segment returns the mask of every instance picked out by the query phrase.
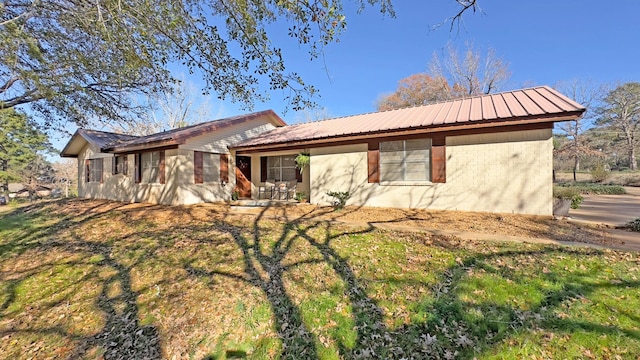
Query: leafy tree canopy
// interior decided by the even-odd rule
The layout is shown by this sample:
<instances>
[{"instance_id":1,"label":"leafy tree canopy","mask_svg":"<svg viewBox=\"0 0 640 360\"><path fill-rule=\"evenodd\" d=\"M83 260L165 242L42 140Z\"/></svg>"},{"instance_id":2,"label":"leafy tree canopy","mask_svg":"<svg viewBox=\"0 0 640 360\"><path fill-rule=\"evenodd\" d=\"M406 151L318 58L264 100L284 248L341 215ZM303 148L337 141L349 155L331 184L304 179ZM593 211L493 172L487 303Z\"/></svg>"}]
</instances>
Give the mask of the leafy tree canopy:
<instances>
[{"instance_id":1,"label":"leafy tree canopy","mask_svg":"<svg viewBox=\"0 0 640 360\"><path fill-rule=\"evenodd\" d=\"M259 85L267 83L271 90L282 90L289 105L296 110L312 105L315 88L285 66L281 49L272 43L268 28L277 22L288 24L288 35L307 49L312 60L320 54L323 46L336 41L346 26L342 0L316 0L296 1L274 0L193 0L171 1L121 0L78 1L74 0L13 0L0 2L0 110L28 104L51 124L60 119L72 121L81 126L91 118L125 120L143 115L145 107L138 99L143 95L166 91L174 80L168 66L175 63L182 63L192 72L202 73L205 84L204 92L214 91L221 99L229 98L251 107L255 99L264 99L268 96ZM391 0L353 0L362 8L375 5L382 13L394 16Z\"/></svg>"}]
</instances>

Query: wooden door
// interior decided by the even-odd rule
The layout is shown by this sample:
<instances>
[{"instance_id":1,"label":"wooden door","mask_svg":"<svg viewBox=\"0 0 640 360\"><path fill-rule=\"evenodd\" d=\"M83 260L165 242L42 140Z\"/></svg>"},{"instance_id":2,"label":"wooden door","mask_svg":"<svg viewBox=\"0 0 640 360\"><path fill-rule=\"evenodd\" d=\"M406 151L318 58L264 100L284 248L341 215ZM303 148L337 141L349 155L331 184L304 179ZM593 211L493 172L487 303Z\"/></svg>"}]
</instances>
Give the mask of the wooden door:
<instances>
[{"instance_id":1,"label":"wooden door","mask_svg":"<svg viewBox=\"0 0 640 360\"><path fill-rule=\"evenodd\" d=\"M239 198L251 198L251 158L246 156L236 156L236 187L239 192Z\"/></svg>"}]
</instances>

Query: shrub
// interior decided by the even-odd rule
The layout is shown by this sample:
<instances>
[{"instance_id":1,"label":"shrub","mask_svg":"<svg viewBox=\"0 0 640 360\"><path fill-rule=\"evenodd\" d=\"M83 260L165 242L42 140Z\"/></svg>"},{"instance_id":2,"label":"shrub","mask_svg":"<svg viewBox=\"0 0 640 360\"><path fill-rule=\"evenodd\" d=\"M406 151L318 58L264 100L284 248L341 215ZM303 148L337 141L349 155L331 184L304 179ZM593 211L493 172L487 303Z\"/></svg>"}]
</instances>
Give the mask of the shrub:
<instances>
[{"instance_id":1,"label":"shrub","mask_svg":"<svg viewBox=\"0 0 640 360\"><path fill-rule=\"evenodd\" d=\"M584 198L576 188L572 187L566 187L554 186L554 197L561 199L571 199L571 209L578 209L580 206Z\"/></svg>"},{"instance_id":2,"label":"shrub","mask_svg":"<svg viewBox=\"0 0 640 360\"><path fill-rule=\"evenodd\" d=\"M300 202L305 201L306 201L306 193L304 191L300 191L295 193L294 199Z\"/></svg>"},{"instance_id":3,"label":"shrub","mask_svg":"<svg viewBox=\"0 0 640 360\"><path fill-rule=\"evenodd\" d=\"M574 189L583 195L614 195L625 194L626 190L622 186L618 185L592 184L560 184L555 187L562 188L567 188Z\"/></svg>"},{"instance_id":4,"label":"shrub","mask_svg":"<svg viewBox=\"0 0 640 360\"><path fill-rule=\"evenodd\" d=\"M606 168L604 164L597 164L590 172L590 174L594 182L600 183L604 181L609 177L610 173Z\"/></svg>"},{"instance_id":5,"label":"shrub","mask_svg":"<svg viewBox=\"0 0 640 360\"><path fill-rule=\"evenodd\" d=\"M347 200L349 199L351 195L350 192L328 192L325 194L336 199L334 200L333 204L334 208L339 209L343 209L346 204Z\"/></svg>"},{"instance_id":6,"label":"shrub","mask_svg":"<svg viewBox=\"0 0 640 360\"><path fill-rule=\"evenodd\" d=\"M640 232L640 218L637 218L628 223L630 230L634 232Z\"/></svg>"}]
</instances>

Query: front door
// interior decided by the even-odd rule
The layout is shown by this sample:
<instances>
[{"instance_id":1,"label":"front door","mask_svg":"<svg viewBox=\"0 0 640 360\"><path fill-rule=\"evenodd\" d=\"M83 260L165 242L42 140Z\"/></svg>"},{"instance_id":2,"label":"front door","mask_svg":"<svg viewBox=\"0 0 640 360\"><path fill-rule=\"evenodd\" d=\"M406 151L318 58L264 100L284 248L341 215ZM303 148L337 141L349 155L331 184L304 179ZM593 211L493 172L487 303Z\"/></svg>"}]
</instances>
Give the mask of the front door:
<instances>
[{"instance_id":1,"label":"front door","mask_svg":"<svg viewBox=\"0 0 640 360\"><path fill-rule=\"evenodd\" d=\"M251 198L251 158L246 156L236 156L236 187L239 192L239 198Z\"/></svg>"}]
</instances>

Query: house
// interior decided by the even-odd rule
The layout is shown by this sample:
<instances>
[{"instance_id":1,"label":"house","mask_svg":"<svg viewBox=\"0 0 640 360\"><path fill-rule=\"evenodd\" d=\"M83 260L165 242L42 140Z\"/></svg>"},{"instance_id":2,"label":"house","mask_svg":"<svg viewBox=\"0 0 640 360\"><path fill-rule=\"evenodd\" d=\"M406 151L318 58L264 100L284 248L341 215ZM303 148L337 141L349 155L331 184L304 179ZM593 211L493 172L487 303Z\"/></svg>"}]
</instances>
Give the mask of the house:
<instances>
[{"instance_id":1,"label":"house","mask_svg":"<svg viewBox=\"0 0 640 360\"><path fill-rule=\"evenodd\" d=\"M409 108L371 113L289 126L271 111L257 113L196 125L192 127L138 138L79 130L63 151L63 156L78 156L80 169L80 196L172 204L181 204L231 199L231 189L239 189L241 197L256 198L262 195L265 185L285 181L297 183L296 190L307 194L311 203L322 205L333 202L327 192L349 192L348 205L475 211L545 215L552 215L552 130L555 122L575 120L583 114L585 108L551 88L542 86ZM203 187L198 169L202 161L198 152L219 155L220 162L213 161L210 169L220 170L220 175ZM293 161L298 153L310 154L310 166L300 175ZM96 158L114 163L111 176L104 177L101 172L105 164L97 164ZM119 169L119 163L133 170L125 175Z\"/></svg>"},{"instance_id":2,"label":"house","mask_svg":"<svg viewBox=\"0 0 640 360\"><path fill-rule=\"evenodd\" d=\"M31 195L36 197L41 198L52 196L57 196L60 194L52 186L48 185L37 184L34 186L26 186L20 183L9 183L8 185L9 195L8 193L9 198L26 198Z\"/></svg>"},{"instance_id":3,"label":"house","mask_svg":"<svg viewBox=\"0 0 640 360\"><path fill-rule=\"evenodd\" d=\"M247 164L236 164L234 156L230 156L229 146L286 124L273 111L269 110L199 124L145 136L135 136L91 130L78 129L62 151L61 156L78 158L78 197L105 199L129 202L142 202L174 205L230 200L236 182L235 169L243 169Z\"/></svg>"}]
</instances>

